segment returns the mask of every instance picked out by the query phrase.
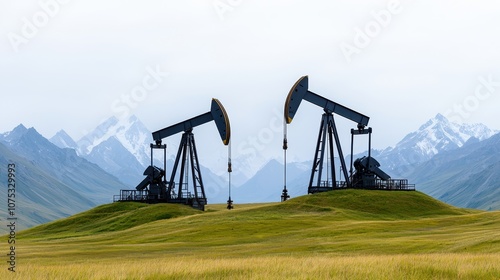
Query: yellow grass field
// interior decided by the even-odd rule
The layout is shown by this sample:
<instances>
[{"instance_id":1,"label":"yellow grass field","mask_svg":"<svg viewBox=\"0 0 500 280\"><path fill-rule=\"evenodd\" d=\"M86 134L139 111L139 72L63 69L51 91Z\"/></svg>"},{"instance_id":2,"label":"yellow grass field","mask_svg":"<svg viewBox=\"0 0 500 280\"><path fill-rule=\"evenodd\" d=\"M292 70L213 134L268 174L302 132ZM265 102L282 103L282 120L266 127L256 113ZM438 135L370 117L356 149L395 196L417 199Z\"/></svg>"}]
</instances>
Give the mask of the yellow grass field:
<instances>
[{"instance_id":1,"label":"yellow grass field","mask_svg":"<svg viewBox=\"0 0 500 280\"><path fill-rule=\"evenodd\" d=\"M0 272L0 279L500 279L500 213L454 208L417 192L378 192L347 190L300 197L283 203L239 205L229 212L223 205L212 205L203 213L181 205L122 203L104 205L80 214L18 233L16 252L16 273L9 272L7 262Z\"/></svg>"},{"instance_id":2,"label":"yellow grass field","mask_svg":"<svg viewBox=\"0 0 500 280\"><path fill-rule=\"evenodd\" d=\"M196 256L172 257L165 256L157 258L127 259L126 257L114 259L83 259L75 263L53 264L46 264L40 265L35 259L33 263L21 263L19 271L10 275L2 272L2 279L183 279L497 279L500 275L500 254L459 254L421 254L387 255L339 256L318 255L304 256L269 256L230 258L221 257L205 258L197 258Z\"/></svg>"}]
</instances>

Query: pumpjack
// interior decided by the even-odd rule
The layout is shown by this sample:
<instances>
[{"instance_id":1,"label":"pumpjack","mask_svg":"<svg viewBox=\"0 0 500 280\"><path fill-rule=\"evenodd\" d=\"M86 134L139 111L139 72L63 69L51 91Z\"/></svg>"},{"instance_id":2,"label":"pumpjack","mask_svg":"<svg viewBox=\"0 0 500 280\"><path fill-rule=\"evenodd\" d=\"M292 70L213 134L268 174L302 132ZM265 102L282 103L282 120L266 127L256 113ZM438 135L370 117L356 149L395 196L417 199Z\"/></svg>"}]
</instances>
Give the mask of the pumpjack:
<instances>
[{"instance_id":1,"label":"pumpjack","mask_svg":"<svg viewBox=\"0 0 500 280\"><path fill-rule=\"evenodd\" d=\"M414 185L410 185L407 180L394 180L379 168L380 164L375 159L371 157L371 138L372 128L368 127L369 117L308 90L308 76L303 76L294 84L287 96L284 108L284 135L283 148L285 152L285 182L282 197L282 201L286 200L289 196L286 187L286 151L288 147L287 135L286 131L287 125L291 123L303 99L322 108L324 112L321 119L320 126L308 188L309 194L344 188L387 189L414 190ZM340 116L357 123L357 128L351 130L351 165L348 173L335 122L334 115ZM368 156L358 159L354 162L355 172L353 172L353 144L355 135L364 135L369 134L369 139ZM341 167L341 171L345 181L336 180L334 153L334 141ZM332 179L323 180L322 175L326 151L327 175L331 175Z\"/></svg>"},{"instance_id":2,"label":"pumpjack","mask_svg":"<svg viewBox=\"0 0 500 280\"><path fill-rule=\"evenodd\" d=\"M136 190L122 190L118 201L142 201L150 203L156 203L161 202L186 204L203 211L207 203L207 199L205 193L193 131L194 128L203 124L214 121L224 145L229 145L231 133L229 118L225 110L220 101L214 98L211 104L211 110L208 112L151 133L156 144L151 144L151 165L145 170L144 174L146 177L142 182L137 185ZM171 173L170 180L166 182L166 145L162 144L162 139L181 132L183 132L178 150ZM161 148L164 152L164 165L163 169L153 165L153 150ZM188 181L189 173L191 174L193 189L189 190ZM231 172L231 162L229 156L228 167L228 172ZM176 184L176 178L177 173L179 177ZM232 206L232 201L229 196L228 205L230 200ZM176 171L180 168L180 172Z\"/></svg>"}]
</instances>

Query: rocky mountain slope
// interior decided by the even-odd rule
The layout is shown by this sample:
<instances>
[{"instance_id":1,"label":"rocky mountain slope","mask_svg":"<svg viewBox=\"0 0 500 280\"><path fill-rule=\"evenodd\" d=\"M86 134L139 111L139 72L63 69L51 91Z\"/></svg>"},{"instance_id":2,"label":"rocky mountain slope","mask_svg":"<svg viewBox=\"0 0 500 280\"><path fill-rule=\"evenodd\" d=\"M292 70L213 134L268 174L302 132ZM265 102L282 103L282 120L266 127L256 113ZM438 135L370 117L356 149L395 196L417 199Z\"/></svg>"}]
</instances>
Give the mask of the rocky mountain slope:
<instances>
[{"instance_id":1,"label":"rocky mountain slope","mask_svg":"<svg viewBox=\"0 0 500 280\"><path fill-rule=\"evenodd\" d=\"M113 195L123 188L123 184L115 177L109 174L96 165L78 156L75 150L66 148L62 149L53 144L41 135L33 128L29 128L19 125L11 131L0 135L0 160L3 166L7 166L7 163L14 163L16 167L16 184L19 214L22 218L22 225L27 227L73 214L100 204L111 202ZM6 182L2 180L2 193L7 189ZM5 171L2 167L2 177L6 178Z\"/></svg>"}]
</instances>

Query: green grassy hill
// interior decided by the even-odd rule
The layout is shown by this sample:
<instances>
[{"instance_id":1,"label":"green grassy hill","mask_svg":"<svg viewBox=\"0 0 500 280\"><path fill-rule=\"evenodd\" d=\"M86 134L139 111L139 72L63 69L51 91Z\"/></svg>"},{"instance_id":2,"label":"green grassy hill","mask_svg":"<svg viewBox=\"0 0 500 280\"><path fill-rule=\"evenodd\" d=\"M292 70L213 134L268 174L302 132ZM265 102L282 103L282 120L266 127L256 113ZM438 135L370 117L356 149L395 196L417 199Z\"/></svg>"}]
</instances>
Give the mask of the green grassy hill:
<instances>
[{"instance_id":1,"label":"green grassy hill","mask_svg":"<svg viewBox=\"0 0 500 280\"><path fill-rule=\"evenodd\" d=\"M25 263L31 263L30 271L47 271L48 275L63 278L73 269L85 271L79 279L164 279L174 271L178 272L171 278L224 278L249 279L259 270L256 279L281 278L286 269L297 273L284 278L308 278L311 271L328 273L318 278L361 278L456 279L458 275L480 279L484 276L500 276L500 268L496 265L500 260L500 212L488 212L456 208L437 201L422 193L355 190L340 190L295 198L283 203L237 205L230 211L225 209L225 205L210 205L204 213L182 205L159 204L117 203L107 205L19 233L20 253ZM348 258L353 258L344 268L358 276L336 274L342 267L337 266ZM372 263L384 259L380 267L369 270L362 263ZM416 273L413 264L418 258L426 267ZM480 263L462 271L463 262ZM123 277L117 276L117 268L129 272ZM317 263L304 268L303 264L314 259ZM268 263L274 263L280 269L271 271ZM95 266L107 271L97 275ZM419 277L406 277L411 272ZM27 271L23 276L34 276ZM443 268L445 261L450 267ZM156 270L150 270L152 263Z\"/></svg>"},{"instance_id":2,"label":"green grassy hill","mask_svg":"<svg viewBox=\"0 0 500 280\"><path fill-rule=\"evenodd\" d=\"M411 219L438 216L441 215L458 215L474 212L470 210L456 208L436 200L420 192L398 192L355 190L339 190L341 191L327 192L304 196L292 199L284 203L271 206L270 210L291 211L336 211L343 214L346 214L345 218L350 219L379 219L383 220L390 219Z\"/></svg>"},{"instance_id":3,"label":"green grassy hill","mask_svg":"<svg viewBox=\"0 0 500 280\"><path fill-rule=\"evenodd\" d=\"M133 202L125 202L123 203L115 203L102 205L95 208L67 218L62 219L49 223L24 231L21 236L25 238L47 238L54 239L70 237L94 235L100 233L124 230L155 221L168 219L183 216L201 214L202 212L183 205L173 204L148 204Z\"/></svg>"},{"instance_id":4,"label":"green grassy hill","mask_svg":"<svg viewBox=\"0 0 500 280\"><path fill-rule=\"evenodd\" d=\"M236 210L213 214L225 208L209 206L208 211L204 213L183 205L175 204L147 204L132 202L115 203L103 205L76 215L39 226L24 232L22 236L27 238L36 237L59 238L81 236L106 232L120 231L156 221L199 214L199 219L211 220L220 215L225 216L233 216L234 211L241 217L252 219L258 218L263 219L269 218L273 221L280 216L285 219L291 215L311 215L321 213L325 219L346 220L388 220L417 219L447 215L461 215L471 213L477 213L481 211L468 210L456 208L438 201L420 192L399 192L352 190L342 190L333 192L328 192L294 198L284 203L264 204L250 206L236 207ZM222 217L217 219L231 224L235 223Z\"/></svg>"}]
</instances>

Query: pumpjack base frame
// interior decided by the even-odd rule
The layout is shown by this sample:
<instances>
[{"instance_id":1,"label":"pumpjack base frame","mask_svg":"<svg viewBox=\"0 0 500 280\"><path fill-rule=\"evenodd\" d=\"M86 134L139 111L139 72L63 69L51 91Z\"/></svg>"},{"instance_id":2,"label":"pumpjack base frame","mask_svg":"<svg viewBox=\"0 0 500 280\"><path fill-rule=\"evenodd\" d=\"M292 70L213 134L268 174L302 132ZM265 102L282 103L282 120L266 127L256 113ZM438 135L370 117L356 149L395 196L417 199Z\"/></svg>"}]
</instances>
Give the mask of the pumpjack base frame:
<instances>
[{"instance_id":1,"label":"pumpjack base frame","mask_svg":"<svg viewBox=\"0 0 500 280\"><path fill-rule=\"evenodd\" d=\"M332 186L331 182L327 183L326 181L322 182L323 184L320 186L313 186L309 188L309 194L311 194L335 190L350 189L357 189L376 190L399 191L415 191L415 184L409 184L407 179L393 179L385 180L375 179L371 179L364 182L358 182L352 183L349 188L345 181L337 181L335 187Z\"/></svg>"},{"instance_id":2,"label":"pumpjack base frame","mask_svg":"<svg viewBox=\"0 0 500 280\"><path fill-rule=\"evenodd\" d=\"M180 204L187 205L199 210L204 211L205 209L206 201L199 203L193 198L179 199L167 199L163 197L159 197L154 195L144 194L146 195L140 195L134 196L124 195L124 193L134 192L136 190L120 190L121 194L114 196L113 202L136 202L152 204L163 203Z\"/></svg>"},{"instance_id":3,"label":"pumpjack base frame","mask_svg":"<svg viewBox=\"0 0 500 280\"><path fill-rule=\"evenodd\" d=\"M131 201L152 204L163 203L184 204L200 210L204 212L207 201L205 194L200 172L198 159L193 135L191 131L190 131L183 134L183 135L173 170L171 180L170 182L162 181L164 187L162 189L161 194L151 194L148 189L142 190L120 190L120 194L113 197L113 202L129 202ZM181 182L182 184L182 175L186 167L186 159L191 160L191 170L195 179L195 191L198 191L197 195L193 195L189 192L181 189L181 184L180 185L178 193L175 193L175 184L173 181L178 165L181 165ZM157 145L151 144L151 166L153 166L153 149L164 149L164 170L166 170L166 145L162 145L159 143L155 143Z\"/></svg>"}]
</instances>

